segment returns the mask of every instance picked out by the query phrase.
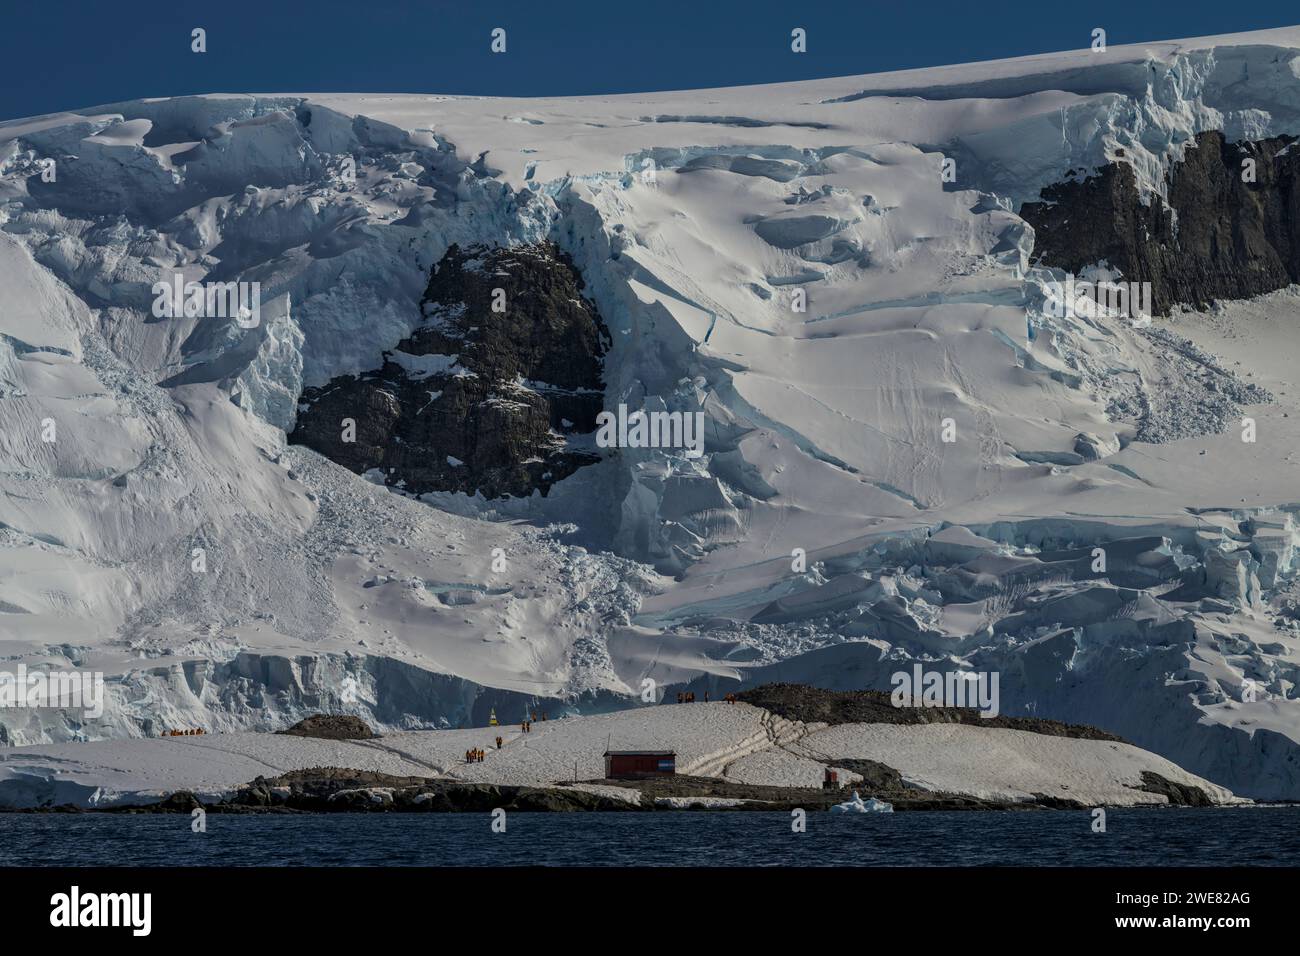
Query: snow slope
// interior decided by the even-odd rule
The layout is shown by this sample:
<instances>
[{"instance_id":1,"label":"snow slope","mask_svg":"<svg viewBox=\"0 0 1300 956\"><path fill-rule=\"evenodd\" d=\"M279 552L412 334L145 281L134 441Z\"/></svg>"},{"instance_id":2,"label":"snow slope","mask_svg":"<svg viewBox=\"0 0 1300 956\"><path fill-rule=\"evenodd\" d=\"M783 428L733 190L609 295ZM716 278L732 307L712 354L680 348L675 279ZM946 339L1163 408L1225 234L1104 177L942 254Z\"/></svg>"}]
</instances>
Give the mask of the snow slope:
<instances>
[{"instance_id":1,"label":"snow slope","mask_svg":"<svg viewBox=\"0 0 1300 956\"><path fill-rule=\"evenodd\" d=\"M0 124L0 401L0 641L6 661L104 671L111 701L102 721L50 710L0 712L5 739L17 743L154 735L171 726L269 730L318 709L358 711L386 729L481 723L492 706L604 709L631 703L645 685L784 673L840 686L882 686L898 661L1006 669L1004 711L1097 722L1245 794L1300 796L1300 714L1295 705L1297 635L1283 612L1296 559L1294 365L1243 352L1238 375L1266 378L1277 403L1251 408L1261 440L1244 445L1235 430L1156 445L1129 442L1133 426L1107 413L1115 399L1185 373L1187 361L1122 321L1053 319L1019 205L1065 174L1123 158L1151 194L1197 131L1220 128L1237 138L1300 133L1300 28L870 76L747 88L553 100L333 94L218 95L137 101ZM286 443L302 387L371 368L415 327L428 271L452 243L506 244L552 238L572 257L615 340L605 367L606 401L706 413L705 457L627 448L529 500L431 494L416 502ZM1167 540L1131 556L1167 570L1121 587L1108 618L1055 600L1058 618L1014 603L1044 597L989 567L1143 536ZM176 273L197 281L259 281L264 299L260 325L151 315L151 285ZM1074 452L1084 432L1109 452L1093 462ZM1201 592L1177 600L1178 575L1202 573ZM1269 340L1272 355L1294 354L1294 335Z\"/></svg>"},{"instance_id":2,"label":"snow slope","mask_svg":"<svg viewBox=\"0 0 1300 956\"><path fill-rule=\"evenodd\" d=\"M338 741L249 733L33 746L0 751L0 806L15 807L68 803L89 807L153 801L182 788L215 799L260 776L325 766L464 781L543 786L602 777L604 749L675 749L679 773L774 785L819 787L825 765L837 758L870 758L892 765L916 788L1027 802L1037 793L1105 805L1164 804L1166 797L1140 790L1144 769L1178 783L1202 788L1217 803L1239 802L1231 793L1131 745L954 725L913 726L854 724L829 727L791 723L750 705L718 703L653 706L606 715L537 722L526 736L516 727L394 733L369 741ZM754 758L783 752L806 755L817 773L753 772ZM486 750L483 763L466 764L463 753L472 747ZM495 750L492 738L500 733L505 746Z\"/></svg>"}]
</instances>

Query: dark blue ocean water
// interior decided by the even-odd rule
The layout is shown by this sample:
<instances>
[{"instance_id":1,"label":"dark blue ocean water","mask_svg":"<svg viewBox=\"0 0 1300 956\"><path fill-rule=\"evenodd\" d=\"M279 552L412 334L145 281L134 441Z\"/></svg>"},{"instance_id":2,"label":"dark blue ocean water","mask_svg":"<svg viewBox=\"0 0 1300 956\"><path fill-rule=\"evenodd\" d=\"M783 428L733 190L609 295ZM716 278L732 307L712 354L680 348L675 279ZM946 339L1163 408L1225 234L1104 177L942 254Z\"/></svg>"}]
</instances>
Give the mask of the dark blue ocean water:
<instances>
[{"instance_id":1,"label":"dark blue ocean water","mask_svg":"<svg viewBox=\"0 0 1300 956\"><path fill-rule=\"evenodd\" d=\"M1093 866L1295 865L1300 858L1300 807L1219 809L1140 809L1107 811L1107 832L1094 834L1088 812L917 812L847 816L810 812L805 833L792 833L789 814L771 812L509 813L506 833L492 833L489 814L355 814L238 816L208 815L206 833L192 833L188 815L0 815L0 853L8 866L72 865L215 866L483 865L842 866L988 865Z\"/></svg>"}]
</instances>

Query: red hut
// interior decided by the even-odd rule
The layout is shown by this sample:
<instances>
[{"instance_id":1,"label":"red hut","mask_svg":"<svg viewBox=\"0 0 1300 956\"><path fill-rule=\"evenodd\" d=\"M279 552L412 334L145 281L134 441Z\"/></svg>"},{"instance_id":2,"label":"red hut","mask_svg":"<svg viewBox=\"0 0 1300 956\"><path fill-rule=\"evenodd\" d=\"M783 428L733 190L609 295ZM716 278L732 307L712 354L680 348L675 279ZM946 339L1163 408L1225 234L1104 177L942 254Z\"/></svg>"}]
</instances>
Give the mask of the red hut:
<instances>
[{"instance_id":1,"label":"red hut","mask_svg":"<svg viewBox=\"0 0 1300 956\"><path fill-rule=\"evenodd\" d=\"M675 751L608 751L604 753L606 779L630 778L654 776L667 776L675 774Z\"/></svg>"}]
</instances>

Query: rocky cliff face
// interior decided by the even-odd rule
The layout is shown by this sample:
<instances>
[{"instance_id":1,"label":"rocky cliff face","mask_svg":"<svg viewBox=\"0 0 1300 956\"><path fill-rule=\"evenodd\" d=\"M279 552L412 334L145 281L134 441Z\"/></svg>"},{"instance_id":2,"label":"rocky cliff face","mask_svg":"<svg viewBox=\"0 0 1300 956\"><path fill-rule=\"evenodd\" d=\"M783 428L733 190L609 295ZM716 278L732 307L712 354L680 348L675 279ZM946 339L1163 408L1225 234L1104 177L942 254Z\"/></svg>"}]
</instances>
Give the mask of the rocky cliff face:
<instances>
[{"instance_id":1,"label":"rocky cliff face","mask_svg":"<svg viewBox=\"0 0 1300 956\"><path fill-rule=\"evenodd\" d=\"M1069 180L1044 189L1040 201L1023 205L1020 215L1036 230L1035 257L1042 263L1076 273L1101 261L1120 270L1126 281L1151 282L1153 312L1163 315L1179 302L1202 308L1219 298L1245 298L1280 289L1300 279L1300 151L1292 148L1295 138L1286 135L1254 142L1229 143L1219 131L1201 133L1166 177L1168 202L1156 196L1148 206L1141 203L1133 169L1125 162L1110 163L1088 178Z\"/></svg>"},{"instance_id":2,"label":"rocky cliff face","mask_svg":"<svg viewBox=\"0 0 1300 956\"><path fill-rule=\"evenodd\" d=\"M423 323L393 350L385 352L382 368L357 376L342 376L321 387L304 389L291 442L304 444L360 474L378 468L386 484L417 494L433 491L478 492L489 498L542 492L583 465L598 460L589 437L603 403L603 360L610 336L594 306L582 295L583 281L569 259L555 245L546 242L510 248L450 248L433 271L422 303Z\"/></svg>"}]
</instances>

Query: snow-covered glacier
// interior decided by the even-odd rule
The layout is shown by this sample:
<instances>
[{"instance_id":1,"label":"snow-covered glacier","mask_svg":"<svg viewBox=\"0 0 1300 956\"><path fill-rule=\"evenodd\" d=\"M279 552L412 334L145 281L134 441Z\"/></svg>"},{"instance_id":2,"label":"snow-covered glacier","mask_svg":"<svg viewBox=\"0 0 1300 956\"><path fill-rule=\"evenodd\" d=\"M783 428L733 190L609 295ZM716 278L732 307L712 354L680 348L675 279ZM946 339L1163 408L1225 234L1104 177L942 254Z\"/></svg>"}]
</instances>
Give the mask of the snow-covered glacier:
<instances>
[{"instance_id":1,"label":"snow-covered glacier","mask_svg":"<svg viewBox=\"0 0 1300 956\"><path fill-rule=\"evenodd\" d=\"M107 675L107 711L0 710L0 733L11 744L154 735L173 727L274 729L322 708L359 713L381 728L450 726L527 712L611 710L679 686L718 691L772 679L887 689L891 672L912 666L1000 671L1003 712L1097 724L1247 797L1300 798L1300 594L1296 295L1280 265L1265 294L1135 321L1110 313L1060 315L1051 294L1068 276L1044 254L1023 211L1059 183L1095 183L1122 167L1136 204L1161 210L1208 132L1289 174L1289 137L1300 135L1300 28L762 87L565 99L504 99L416 95L213 95L132 101L0 124L0 639L5 667L78 667ZM678 447L601 447L584 415L598 406L703 417L703 455ZM258 316L158 315L157 283L258 284ZM382 415L384 441L419 439L414 454L334 453L332 423L366 434ZM469 456L418 418L493 422ZM526 321L494 336L494 291ZM1300 227L1300 210L1264 193L1278 228ZM509 454L524 458L505 485L479 482ZM1078 278L1131 278L1099 259Z\"/></svg>"}]
</instances>

